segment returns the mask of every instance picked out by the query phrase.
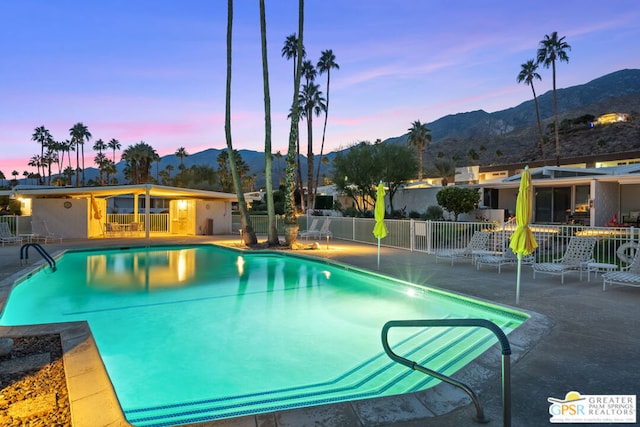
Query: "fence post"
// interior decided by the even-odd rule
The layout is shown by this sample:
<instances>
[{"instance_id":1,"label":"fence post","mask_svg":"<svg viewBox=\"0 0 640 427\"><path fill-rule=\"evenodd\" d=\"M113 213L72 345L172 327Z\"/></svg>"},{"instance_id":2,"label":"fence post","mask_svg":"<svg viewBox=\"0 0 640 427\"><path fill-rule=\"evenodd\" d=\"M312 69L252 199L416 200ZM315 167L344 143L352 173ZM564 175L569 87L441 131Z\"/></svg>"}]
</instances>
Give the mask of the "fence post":
<instances>
[{"instance_id":1,"label":"fence post","mask_svg":"<svg viewBox=\"0 0 640 427\"><path fill-rule=\"evenodd\" d=\"M427 253L431 254L432 252L432 220L427 220L426 225L426 243Z\"/></svg>"},{"instance_id":2,"label":"fence post","mask_svg":"<svg viewBox=\"0 0 640 427\"><path fill-rule=\"evenodd\" d=\"M410 233L410 251L412 251L413 252L415 248L415 232L414 219L410 219L410 229L409 227Z\"/></svg>"}]
</instances>

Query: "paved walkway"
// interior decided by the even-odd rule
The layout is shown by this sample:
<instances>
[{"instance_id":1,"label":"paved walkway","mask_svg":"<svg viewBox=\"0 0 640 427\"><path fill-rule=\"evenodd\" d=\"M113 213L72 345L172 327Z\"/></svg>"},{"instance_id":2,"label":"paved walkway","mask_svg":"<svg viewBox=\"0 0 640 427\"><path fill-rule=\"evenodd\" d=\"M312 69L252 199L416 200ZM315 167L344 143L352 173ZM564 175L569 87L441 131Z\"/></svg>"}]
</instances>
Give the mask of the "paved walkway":
<instances>
[{"instance_id":1,"label":"paved walkway","mask_svg":"<svg viewBox=\"0 0 640 427\"><path fill-rule=\"evenodd\" d=\"M577 274L565 277L565 284L561 286L559 277L539 275L534 282L530 266L523 268L519 308L546 316L553 325L549 332L511 368L512 386L512 426L535 427L549 424L548 397L563 399L568 391L576 391L582 394L640 394L640 289L621 287L608 288L606 292L602 292L602 279L580 280ZM403 280L448 290L515 307L515 267L503 267L501 275L495 269L485 268L479 271L468 263L456 263L453 267L447 262L436 263L434 256L382 247L380 272ZM304 251L306 255L320 256L366 269L376 271L376 247L332 240L328 249L323 241L320 250ZM474 412L471 404L447 414L427 421L384 423L378 425L408 426L477 425L470 419ZM480 400L491 420L489 426L502 426L502 413L499 380L480 393ZM46 244L46 249L51 253L68 248L111 246L128 246L143 243L143 240L96 239L92 240L65 241L61 244ZM19 248L15 246L0 247L0 284L25 268L19 263ZM307 420L287 418L286 414L260 423L265 426L324 425L331 426L362 425L315 419L311 410ZM225 238L198 236L188 238L152 239L152 244L167 243L237 243L237 236ZM228 420L215 426L246 426L246 420ZM40 255L31 250L30 257L34 263ZM0 301L7 296L0 285Z\"/></svg>"}]
</instances>

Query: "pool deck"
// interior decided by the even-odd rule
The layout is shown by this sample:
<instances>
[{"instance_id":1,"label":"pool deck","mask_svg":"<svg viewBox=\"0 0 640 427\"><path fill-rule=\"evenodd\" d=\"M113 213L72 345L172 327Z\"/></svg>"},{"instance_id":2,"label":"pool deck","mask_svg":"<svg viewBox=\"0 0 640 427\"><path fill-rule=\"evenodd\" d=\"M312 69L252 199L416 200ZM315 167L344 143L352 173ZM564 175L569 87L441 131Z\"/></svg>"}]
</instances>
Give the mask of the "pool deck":
<instances>
[{"instance_id":1,"label":"pool deck","mask_svg":"<svg viewBox=\"0 0 640 427\"><path fill-rule=\"evenodd\" d=\"M533 313L537 323L523 334L513 338L514 353L511 366L512 426L535 427L549 424L549 397L561 399L570 391L593 395L640 395L640 288L612 287L603 292L601 277L580 280L578 274L567 275L563 286L558 276L538 275L534 282L531 267L523 266L519 306L515 304L515 267L505 266L499 275L497 269L486 267L479 271L467 261L452 266L447 262L436 263L435 256L382 247L380 273L415 283L443 289L510 306ZM473 404L461 393L444 383L434 390L406 396L330 405L196 424L200 426L231 427L311 426L360 427L386 426L401 427L454 425L475 427ZM0 327L0 337L62 332L65 369L75 426L115 426L126 425L88 328L81 324L23 327ZM490 421L487 426L503 425L501 395L499 353L494 348L486 362L461 373L461 380L477 387L479 399ZM322 242L319 250L295 251L302 254L322 257L376 272L376 246L337 241ZM14 281L43 262L35 251L30 251L30 266L20 265L18 245L0 246L0 308L6 298ZM52 255L69 248L113 247L144 245L145 239L93 239L68 241L43 245ZM204 243L238 244L238 236L193 236L151 239L150 245Z\"/></svg>"}]
</instances>

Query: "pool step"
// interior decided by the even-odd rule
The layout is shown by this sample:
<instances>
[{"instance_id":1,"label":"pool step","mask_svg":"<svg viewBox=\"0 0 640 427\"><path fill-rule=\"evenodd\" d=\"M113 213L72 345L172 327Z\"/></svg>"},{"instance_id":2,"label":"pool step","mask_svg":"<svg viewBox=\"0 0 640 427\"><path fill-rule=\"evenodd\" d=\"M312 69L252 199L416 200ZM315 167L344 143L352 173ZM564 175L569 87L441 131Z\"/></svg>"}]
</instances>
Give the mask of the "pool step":
<instances>
[{"instance_id":1,"label":"pool step","mask_svg":"<svg viewBox=\"0 0 640 427\"><path fill-rule=\"evenodd\" d=\"M192 423L215 419L236 417L259 412L269 412L307 406L377 397L383 395L407 393L435 386L439 381L394 362L382 351L334 379L324 382L268 392L197 401L152 408L143 408L124 410L129 422L138 426L159 426ZM483 329L463 328L431 328L415 330L392 345L395 351L402 356L442 373L450 375L468 363L496 342L491 332Z\"/></svg>"}]
</instances>

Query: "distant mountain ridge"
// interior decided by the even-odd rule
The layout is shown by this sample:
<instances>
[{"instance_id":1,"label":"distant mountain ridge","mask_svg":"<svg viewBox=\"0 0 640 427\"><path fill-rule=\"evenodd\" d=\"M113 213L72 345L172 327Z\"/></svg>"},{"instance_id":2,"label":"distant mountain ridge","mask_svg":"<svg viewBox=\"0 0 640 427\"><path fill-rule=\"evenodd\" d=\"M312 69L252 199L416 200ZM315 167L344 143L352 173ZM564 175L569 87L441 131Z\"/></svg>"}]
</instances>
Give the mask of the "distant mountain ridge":
<instances>
[{"instance_id":1,"label":"distant mountain ridge","mask_svg":"<svg viewBox=\"0 0 640 427\"><path fill-rule=\"evenodd\" d=\"M513 107L491 113L481 110L447 115L425 125L430 129L433 140L425 150L425 169L430 167L439 151L448 159L455 155L465 159L470 147L477 151L484 147L484 159L480 159L480 164L492 163L487 158L498 150L502 152L501 157L491 159L503 163L533 160L536 156L537 132L534 103L532 99ZM640 121L637 116L640 111L640 69L625 69L608 74L581 85L557 89L559 117L574 117L587 113L596 115L617 111L630 113L636 117L635 126L628 126L629 132L616 135L618 139L634 139L625 145L615 141L602 144L602 135L591 152L625 151L640 148ZM243 159L248 165L258 188L264 187L264 152L239 149ZM185 167L201 164L209 165L217 169L216 159L222 150L212 148L196 153L192 153L183 159ZM553 120L553 91L548 91L538 97L541 118L545 126ZM162 157L159 166L160 170L171 164L176 172L181 160L172 154ZM273 159L274 183L278 182L285 164L284 153L282 159ZM382 143L407 143L407 134L386 139ZM117 164L118 180L123 181L124 161ZM87 179L94 178L99 174L96 169L88 168L86 172ZM306 157L301 155L301 167L306 178ZM321 165L321 174L330 175L330 166ZM332 160L338 152L332 152L324 155ZM154 177L158 166L154 163L152 173ZM406 117L408 126L415 117ZM522 90L531 92L530 88L523 84ZM469 164L469 160L461 160L458 164ZM572 154L568 146L566 156ZM549 143L548 151L554 148ZM590 149L582 147L583 152ZM419 111L415 116L421 116ZM605 136L609 141L611 136Z\"/></svg>"}]
</instances>

